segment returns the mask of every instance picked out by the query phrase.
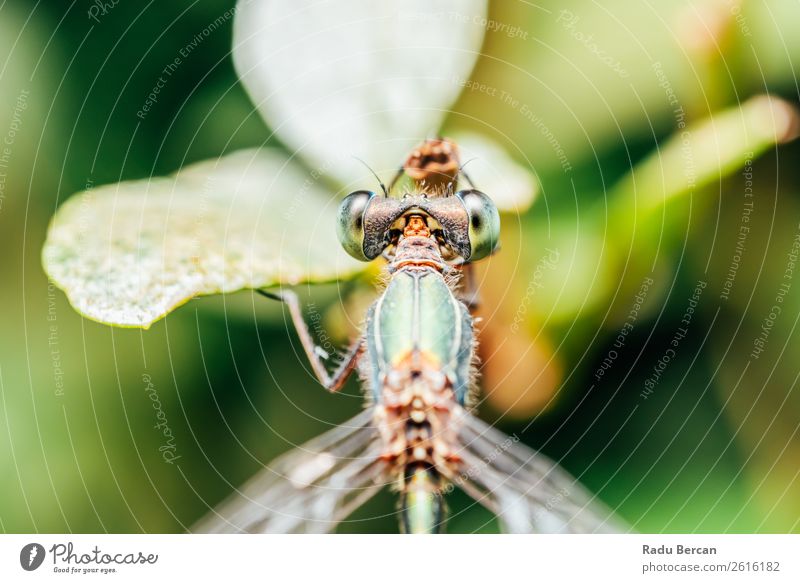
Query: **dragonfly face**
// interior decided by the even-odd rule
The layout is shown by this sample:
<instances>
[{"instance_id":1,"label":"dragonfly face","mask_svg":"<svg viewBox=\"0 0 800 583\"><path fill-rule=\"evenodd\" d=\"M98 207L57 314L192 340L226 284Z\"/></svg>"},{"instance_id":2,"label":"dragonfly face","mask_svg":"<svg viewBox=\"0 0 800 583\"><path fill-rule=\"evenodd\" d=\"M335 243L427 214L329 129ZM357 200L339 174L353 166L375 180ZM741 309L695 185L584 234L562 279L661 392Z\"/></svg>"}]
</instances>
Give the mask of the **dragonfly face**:
<instances>
[{"instance_id":1,"label":"dragonfly face","mask_svg":"<svg viewBox=\"0 0 800 583\"><path fill-rule=\"evenodd\" d=\"M343 199L337 225L341 244L353 256L366 262L382 255L387 261L387 287L367 313L365 330L332 376L328 373L304 321L296 295L286 291L261 293L287 302L303 346L322 385L337 391L352 370L358 367L371 395L369 408L354 419L275 461L231 500L219 508L196 529L205 532L326 532L387 484L399 487L401 526L407 532L441 532L445 515L443 493L452 483L500 516L507 530L517 532L552 531L560 532L615 531L613 517L554 463L484 424L467 411L476 362L472 303L462 299L461 281L469 282L471 263L496 251L500 218L490 198L476 189L456 190L456 183L462 171L453 142L432 139L414 151L402 169L415 186L401 197L388 196L398 178L380 195L360 190Z\"/></svg>"},{"instance_id":2,"label":"dragonfly face","mask_svg":"<svg viewBox=\"0 0 800 583\"><path fill-rule=\"evenodd\" d=\"M439 244L442 257L450 260L457 259L462 262L479 260L493 253L498 245L500 227L499 214L494 204L488 196L478 190L470 189L443 196L429 196L427 192L408 193L399 198L378 195L369 191L357 191L347 196L340 205L337 223L337 234L344 249L354 258L364 261L370 261L397 245L410 216L421 216L429 231L429 235Z\"/></svg>"}]
</instances>

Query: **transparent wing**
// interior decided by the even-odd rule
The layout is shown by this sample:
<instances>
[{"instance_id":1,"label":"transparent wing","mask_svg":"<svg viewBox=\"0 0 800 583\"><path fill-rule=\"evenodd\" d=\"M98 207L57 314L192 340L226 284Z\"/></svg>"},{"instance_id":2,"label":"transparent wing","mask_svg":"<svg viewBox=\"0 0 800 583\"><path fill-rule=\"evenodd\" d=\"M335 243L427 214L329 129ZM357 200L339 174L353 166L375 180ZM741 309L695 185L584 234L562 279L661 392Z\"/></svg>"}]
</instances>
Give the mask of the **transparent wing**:
<instances>
[{"instance_id":1,"label":"transparent wing","mask_svg":"<svg viewBox=\"0 0 800 583\"><path fill-rule=\"evenodd\" d=\"M373 409L368 409L352 419L278 458L192 528L192 532L215 533L249 532L254 533L329 533L347 516L377 493L388 481L385 464L379 459L381 445L378 432L372 423Z\"/></svg>"},{"instance_id":2,"label":"transparent wing","mask_svg":"<svg viewBox=\"0 0 800 583\"><path fill-rule=\"evenodd\" d=\"M631 529L574 478L550 459L520 443L515 439L491 427L461 408L456 411L455 420L461 449L457 452L463 462L457 475L448 476L455 484L498 516L505 531L515 533L598 533L627 532Z\"/></svg>"}]
</instances>

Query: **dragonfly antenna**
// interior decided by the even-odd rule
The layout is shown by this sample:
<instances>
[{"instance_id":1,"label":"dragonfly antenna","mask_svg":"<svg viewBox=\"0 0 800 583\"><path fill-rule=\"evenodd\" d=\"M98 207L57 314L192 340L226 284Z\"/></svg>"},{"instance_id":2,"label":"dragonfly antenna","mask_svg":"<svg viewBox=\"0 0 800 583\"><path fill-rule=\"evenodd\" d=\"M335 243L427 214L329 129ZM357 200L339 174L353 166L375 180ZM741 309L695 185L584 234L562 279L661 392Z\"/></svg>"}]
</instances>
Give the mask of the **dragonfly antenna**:
<instances>
[{"instance_id":1,"label":"dragonfly antenna","mask_svg":"<svg viewBox=\"0 0 800 583\"><path fill-rule=\"evenodd\" d=\"M355 159L364 165L377 180L385 197L389 197L388 191L386 187L377 174L365 161L356 156L351 156Z\"/></svg>"},{"instance_id":2,"label":"dragonfly antenna","mask_svg":"<svg viewBox=\"0 0 800 583\"><path fill-rule=\"evenodd\" d=\"M474 184L467 173L464 171L464 167L469 163L477 158L473 157L466 161L460 166L458 170L458 174L463 175L466 180L469 184L471 188L476 189Z\"/></svg>"}]
</instances>

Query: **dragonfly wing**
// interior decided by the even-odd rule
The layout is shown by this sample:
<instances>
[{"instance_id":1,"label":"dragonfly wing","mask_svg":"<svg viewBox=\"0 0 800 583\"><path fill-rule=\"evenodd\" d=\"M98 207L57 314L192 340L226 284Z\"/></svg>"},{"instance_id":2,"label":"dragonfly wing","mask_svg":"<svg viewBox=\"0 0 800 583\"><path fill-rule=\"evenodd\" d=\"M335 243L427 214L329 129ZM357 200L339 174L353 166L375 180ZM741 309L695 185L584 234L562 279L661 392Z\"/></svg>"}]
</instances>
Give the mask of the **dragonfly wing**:
<instances>
[{"instance_id":1,"label":"dragonfly wing","mask_svg":"<svg viewBox=\"0 0 800 583\"><path fill-rule=\"evenodd\" d=\"M372 423L373 409L368 409L352 419L278 458L192 528L193 532L216 533L248 532L255 533L329 533L353 511L372 497L388 482L385 463L380 460L381 444L377 430Z\"/></svg>"},{"instance_id":2,"label":"dragonfly wing","mask_svg":"<svg viewBox=\"0 0 800 583\"><path fill-rule=\"evenodd\" d=\"M458 475L448 476L455 484L497 515L505 531L516 533L544 532L549 533L599 533L626 532L630 530L618 517L575 479L552 460L520 443L515 439L493 428L463 409L457 409L455 420L461 449L457 453L462 461Z\"/></svg>"}]
</instances>

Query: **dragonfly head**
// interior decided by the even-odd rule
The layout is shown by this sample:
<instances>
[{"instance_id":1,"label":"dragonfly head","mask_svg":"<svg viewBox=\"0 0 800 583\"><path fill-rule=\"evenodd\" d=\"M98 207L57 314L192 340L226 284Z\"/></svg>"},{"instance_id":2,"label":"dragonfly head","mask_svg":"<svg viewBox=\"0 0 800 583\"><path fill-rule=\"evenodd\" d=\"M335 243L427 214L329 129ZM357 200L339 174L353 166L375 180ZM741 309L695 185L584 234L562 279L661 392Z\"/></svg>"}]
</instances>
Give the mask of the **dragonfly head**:
<instances>
[{"instance_id":1,"label":"dragonfly head","mask_svg":"<svg viewBox=\"0 0 800 583\"><path fill-rule=\"evenodd\" d=\"M369 261L381 255L387 248L391 251L403 237L424 236L436 241L444 258L448 260L476 261L493 253L498 246L500 225L498 210L489 197L477 189L459 191L453 195L441 197L429 197L423 193L410 193L400 198L381 196L369 191L356 191L347 196L340 205L337 224L338 237L344 249L354 258L364 261ZM413 222L415 228L408 232L408 226Z\"/></svg>"}]
</instances>

